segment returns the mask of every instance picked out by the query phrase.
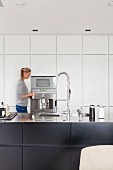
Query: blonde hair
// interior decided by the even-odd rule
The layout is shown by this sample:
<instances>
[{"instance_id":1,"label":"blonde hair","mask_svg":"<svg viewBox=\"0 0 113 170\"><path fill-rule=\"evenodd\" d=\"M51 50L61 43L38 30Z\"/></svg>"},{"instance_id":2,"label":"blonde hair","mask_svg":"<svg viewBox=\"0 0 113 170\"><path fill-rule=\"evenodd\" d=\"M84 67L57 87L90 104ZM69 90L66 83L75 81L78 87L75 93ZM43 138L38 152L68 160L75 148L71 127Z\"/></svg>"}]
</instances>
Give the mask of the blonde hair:
<instances>
[{"instance_id":1,"label":"blonde hair","mask_svg":"<svg viewBox=\"0 0 113 170\"><path fill-rule=\"evenodd\" d=\"M31 69L27 67L23 68L21 68L21 77L23 77L24 72L28 73L31 72Z\"/></svg>"}]
</instances>

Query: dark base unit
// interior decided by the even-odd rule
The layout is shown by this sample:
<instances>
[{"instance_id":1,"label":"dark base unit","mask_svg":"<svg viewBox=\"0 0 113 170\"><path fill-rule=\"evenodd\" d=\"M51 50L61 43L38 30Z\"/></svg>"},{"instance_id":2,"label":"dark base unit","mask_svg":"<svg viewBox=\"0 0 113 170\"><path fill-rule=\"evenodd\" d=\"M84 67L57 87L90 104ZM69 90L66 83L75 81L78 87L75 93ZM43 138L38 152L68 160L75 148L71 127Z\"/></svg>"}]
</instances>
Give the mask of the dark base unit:
<instances>
[{"instance_id":1,"label":"dark base unit","mask_svg":"<svg viewBox=\"0 0 113 170\"><path fill-rule=\"evenodd\" d=\"M22 147L0 147L0 170L22 170Z\"/></svg>"},{"instance_id":2,"label":"dark base unit","mask_svg":"<svg viewBox=\"0 0 113 170\"><path fill-rule=\"evenodd\" d=\"M79 170L79 166L81 150L86 147L90 146L99 145L113 145L113 123L104 122L102 123L93 122L91 123L72 123L71 126L71 170Z\"/></svg>"},{"instance_id":3,"label":"dark base unit","mask_svg":"<svg viewBox=\"0 0 113 170\"><path fill-rule=\"evenodd\" d=\"M23 152L23 170L55 170L70 170L70 149L57 147L47 147L43 146L41 147L24 147Z\"/></svg>"},{"instance_id":4,"label":"dark base unit","mask_svg":"<svg viewBox=\"0 0 113 170\"><path fill-rule=\"evenodd\" d=\"M80 154L81 154L82 147L72 147L71 150L71 165L70 169L73 170L79 170Z\"/></svg>"},{"instance_id":5,"label":"dark base unit","mask_svg":"<svg viewBox=\"0 0 113 170\"><path fill-rule=\"evenodd\" d=\"M22 143L22 124L20 123L0 123L0 170L22 170L22 146L20 146Z\"/></svg>"},{"instance_id":6,"label":"dark base unit","mask_svg":"<svg viewBox=\"0 0 113 170\"><path fill-rule=\"evenodd\" d=\"M89 146L98 145L113 145L113 123L79 123L45 122L28 122L24 123L24 122L11 123L0 123L0 170L57 170L79 170L80 155L82 148Z\"/></svg>"},{"instance_id":7,"label":"dark base unit","mask_svg":"<svg viewBox=\"0 0 113 170\"><path fill-rule=\"evenodd\" d=\"M37 122L39 123L24 123L23 128L23 141L24 145L23 154L23 170L46 170L44 169L51 170L70 170L70 124L65 123L61 123L55 122L57 123L47 122L43 123Z\"/></svg>"}]
</instances>

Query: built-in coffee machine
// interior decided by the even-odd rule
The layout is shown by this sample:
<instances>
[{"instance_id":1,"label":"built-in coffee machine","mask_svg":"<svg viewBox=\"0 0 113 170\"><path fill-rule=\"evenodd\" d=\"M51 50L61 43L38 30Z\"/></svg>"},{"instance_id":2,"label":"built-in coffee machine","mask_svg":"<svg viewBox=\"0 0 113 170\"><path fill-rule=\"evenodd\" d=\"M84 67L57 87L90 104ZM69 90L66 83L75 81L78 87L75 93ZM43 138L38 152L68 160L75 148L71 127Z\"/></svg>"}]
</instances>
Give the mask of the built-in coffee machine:
<instances>
[{"instance_id":1,"label":"built-in coffee machine","mask_svg":"<svg viewBox=\"0 0 113 170\"><path fill-rule=\"evenodd\" d=\"M54 76L32 76L31 79L31 89L34 94L31 100L31 112L32 114L41 113L55 113L57 110L57 96L56 81L56 77Z\"/></svg>"}]
</instances>

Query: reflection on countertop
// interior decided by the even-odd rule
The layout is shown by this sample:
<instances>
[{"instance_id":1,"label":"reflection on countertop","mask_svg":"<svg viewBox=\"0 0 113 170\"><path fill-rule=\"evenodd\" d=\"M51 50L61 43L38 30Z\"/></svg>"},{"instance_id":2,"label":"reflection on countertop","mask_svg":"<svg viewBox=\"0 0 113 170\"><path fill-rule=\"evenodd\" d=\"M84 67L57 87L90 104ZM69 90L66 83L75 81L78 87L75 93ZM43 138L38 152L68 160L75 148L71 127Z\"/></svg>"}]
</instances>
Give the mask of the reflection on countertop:
<instances>
[{"instance_id":1,"label":"reflection on countertop","mask_svg":"<svg viewBox=\"0 0 113 170\"><path fill-rule=\"evenodd\" d=\"M71 118L67 119L66 115L62 115L59 117L55 117L49 116L51 117L47 116L48 117L43 116L39 117L36 113L36 115L32 115L29 113L18 113L17 116L16 116L11 120L0 120L0 123L5 122L68 122L66 123L71 122L82 123L87 122L88 124L89 120L89 117L87 117L79 118L77 114L71 116L69 117ZM104 119L100 119L96 118L95 122L113 122L113 120ZM92 123L94 123L93 121Z\"/></svg>"}]
</instances>

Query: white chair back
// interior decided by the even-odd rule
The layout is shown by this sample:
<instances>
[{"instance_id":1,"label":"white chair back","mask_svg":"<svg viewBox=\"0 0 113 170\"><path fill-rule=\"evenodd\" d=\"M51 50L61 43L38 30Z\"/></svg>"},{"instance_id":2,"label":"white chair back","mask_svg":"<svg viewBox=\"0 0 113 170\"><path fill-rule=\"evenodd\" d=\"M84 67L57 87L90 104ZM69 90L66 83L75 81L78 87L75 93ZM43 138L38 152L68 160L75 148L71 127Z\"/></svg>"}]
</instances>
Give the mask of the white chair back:
<instances>
[{"instance_id":1,"label":"white chair back","mask_svg":"<svg viewBox=\"0 0 113 170\"><path fill-rule=\"evenodd\" d=\"M79 170L113 170L113 145L98 145L100 146L95 146L87 147L83 149L82 149L81 153L80 164Z\"/></svg>"}]
</instances>

